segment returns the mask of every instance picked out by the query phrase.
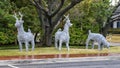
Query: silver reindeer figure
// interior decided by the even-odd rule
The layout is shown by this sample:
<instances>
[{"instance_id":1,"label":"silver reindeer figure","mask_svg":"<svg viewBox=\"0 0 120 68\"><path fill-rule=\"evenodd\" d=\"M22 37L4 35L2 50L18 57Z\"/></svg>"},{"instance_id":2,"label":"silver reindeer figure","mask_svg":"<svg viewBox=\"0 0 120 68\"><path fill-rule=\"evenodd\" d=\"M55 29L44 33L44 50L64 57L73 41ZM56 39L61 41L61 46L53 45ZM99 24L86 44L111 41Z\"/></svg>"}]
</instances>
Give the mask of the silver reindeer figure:
<instances>
[{"instance_id":1,"label":"silver reindeer figure","mask_svg":"<svg viewBox=\"0 0 120 68\"><path fill-rule=\"evenodd\" d=\"M65 16L65 19L66 23L65 23L63 31L61 29L57 29L59 30L55 33L55 47L58 48L58 45L57 45L59 41L59 50L61 50L62 44L64 41L66 44L67 50L69 51L70 50L69 45L70 36L69 35L69 27L73 26L72 25L69 18L69 15Z\"/></svg>"},{"instance_id":2,"label":"silver reindeer figure","mask_svg":"<svg viewBox=\"0 0 120 68\"><path fill-rule=\"evenodd\" d=\"M23 16L19 11L20 20L17 16L15 12L14 15L13 15L16 20L15 26L17 29L18 33L17 37L19 45L20 51L22 51L22 43L25 43L26 51L28 51L29 45L29 41L32 45L32 49L33 51L35 46L34 39L34 35L32 34L30 29L29 28L27 33L26 31L25 33L23 25L24 21L22 20Z\"/></svg>"}]
</instances>

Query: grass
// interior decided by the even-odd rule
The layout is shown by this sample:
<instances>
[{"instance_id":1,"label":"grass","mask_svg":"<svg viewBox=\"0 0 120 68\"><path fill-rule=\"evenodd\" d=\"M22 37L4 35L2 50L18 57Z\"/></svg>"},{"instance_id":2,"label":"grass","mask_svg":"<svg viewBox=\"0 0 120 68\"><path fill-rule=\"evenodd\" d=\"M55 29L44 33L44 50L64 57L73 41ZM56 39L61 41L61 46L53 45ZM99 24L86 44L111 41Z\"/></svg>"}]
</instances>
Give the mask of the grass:
<instances>
[{"instance_id":1,"label":"grass","mask_svg":"<svg viewBox=\"0 0 120 68\"><path fill-rule=\"evenodd\" d=\"M0 56L14 56L18 55L16 56L25 55L41 55L45 54L43 55L48 54L90 54L105 53L120 53L120 46L110 47L110 49L105 48L101 51L98 50L96 45L95 49L91 49L91 46L90 48L89 46L90 49L85 49L85 46L72 46L70 47L70 51L68 52L66 48L67 47L63 47L61 51L58 50L53 47L41 47L37 48L39 47L35 48L35 50L34 51L30 51L26 52L24 48L22 52L20 52L18 46L1 46L0 49Z\"/></svg>"}]
</instances>

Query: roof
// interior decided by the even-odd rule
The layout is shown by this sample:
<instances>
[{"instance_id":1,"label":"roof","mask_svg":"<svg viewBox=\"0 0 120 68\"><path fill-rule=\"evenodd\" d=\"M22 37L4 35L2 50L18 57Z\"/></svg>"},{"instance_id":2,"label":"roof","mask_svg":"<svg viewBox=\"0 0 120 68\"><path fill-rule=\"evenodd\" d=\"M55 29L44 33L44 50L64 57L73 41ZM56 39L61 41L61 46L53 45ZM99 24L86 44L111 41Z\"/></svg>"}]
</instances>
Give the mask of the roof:
<instances>
[{"instance_id":1,"label":"roof","mask_svg":"<svg viewBox=\"0 0 120 68\"><path fill-rule=\"evenodd\" d=\"M120 6L119 6L114 13L116 14L120 13Z\"/></svg>"},{"instance_id":2,"label":"roof","mask_svg":"<svg viewBox=\"0 0 120 68\"><path fill-rule=\"evenodd\" d=\"M116 18L116 21L119 17L120 19L120 5L113 14L111 18L111 19L115 20Z\"/></svg>"}]
</instances>

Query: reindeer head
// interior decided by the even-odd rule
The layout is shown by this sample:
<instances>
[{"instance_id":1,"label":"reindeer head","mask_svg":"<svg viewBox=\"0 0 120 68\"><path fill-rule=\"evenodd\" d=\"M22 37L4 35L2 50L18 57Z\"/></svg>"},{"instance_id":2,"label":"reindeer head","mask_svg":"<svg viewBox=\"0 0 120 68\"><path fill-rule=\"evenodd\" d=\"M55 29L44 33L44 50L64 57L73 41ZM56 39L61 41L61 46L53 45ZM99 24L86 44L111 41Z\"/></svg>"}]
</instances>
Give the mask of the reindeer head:
<instances>
[{"instance_id":1,"label":"reindeer head","mask_svg":"<svg viewBox=\"0 0 120 68\"><path fill-rule=\"evenodd\" d=\"M15 12L13 16L16 20L15 27L20 28L18 27L22 27L20 26L25 22L22 20L23 16L19 11L20 20L19 18L18 18L16 13Z\"/></svg>"},{"instance_id":2,"label":"reindeer head","mask_svg":"<svg viewBox=\"0 0 120 68\"><path fill-rule=\"evenodd\" d=\"M66 22L66 23L69 27L73 25L72 24L69 18L69 14L66 16L64 15Z\"/></svg>"}]
</instances>

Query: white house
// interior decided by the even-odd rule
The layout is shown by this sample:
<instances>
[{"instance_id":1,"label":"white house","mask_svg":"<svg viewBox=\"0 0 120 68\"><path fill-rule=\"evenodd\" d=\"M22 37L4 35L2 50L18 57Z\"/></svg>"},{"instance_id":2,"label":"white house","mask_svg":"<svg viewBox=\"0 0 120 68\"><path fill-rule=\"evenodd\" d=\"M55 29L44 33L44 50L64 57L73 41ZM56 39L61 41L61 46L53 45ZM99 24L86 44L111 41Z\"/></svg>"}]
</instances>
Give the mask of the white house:
<instances>
[{"instance_id":1,"label":"white house","mask_svg":"<svg viewBox=\"0 0 120 68\"><path fill-rule=\"evenodd\" d=\"M115 12L114 12L112 17L110 17L114 20L112 24L111 23L111 28L115 28L113 29L118 28L120 28L120 5ZM119 0L110 0L112 6L113 5L114 6L118 4Z\"/></svg>"},{"instance_id":2,"label":"white house","mask_svg":"<svg viewBox=\"0 0 120 68\"><path fill-rule=\"evenodd\" d=\"M113 28L120 28L120 5L115 12L114 12L112 17L111 17L113 20L113 22L111 26Z\"/></svg>"}]
</instances>

